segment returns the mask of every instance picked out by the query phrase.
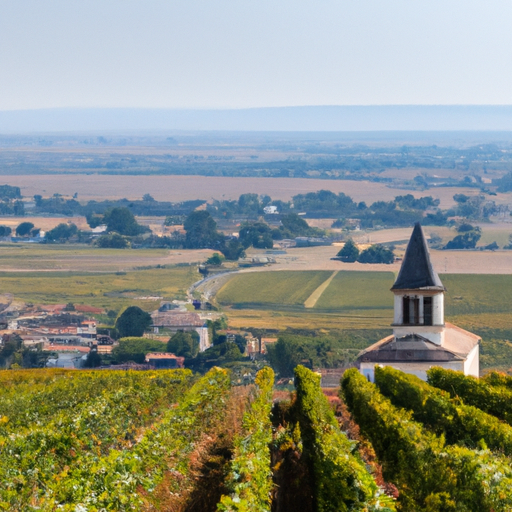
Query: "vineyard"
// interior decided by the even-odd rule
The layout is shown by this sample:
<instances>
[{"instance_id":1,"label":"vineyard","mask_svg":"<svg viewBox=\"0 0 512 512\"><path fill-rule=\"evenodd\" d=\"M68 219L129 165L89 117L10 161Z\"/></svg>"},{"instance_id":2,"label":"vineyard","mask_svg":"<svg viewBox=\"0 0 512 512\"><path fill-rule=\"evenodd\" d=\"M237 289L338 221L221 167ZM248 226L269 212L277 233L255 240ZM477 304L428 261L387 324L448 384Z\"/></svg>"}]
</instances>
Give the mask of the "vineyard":
<instances>
[{"instance_id":1,"label":"vineyard","mask_svg":"<svg viewBox=\"0 0 512 512\"><path fill-rule=\"evenodd\" d=\"M387 512L512 511L512 425L512 378L493 373L480 380L437 368L429 371L429 383L390 368L376 368L374 385L353 368L342 377L340 398L324 396L319 375L299 365L295 370L295 392L287 396L274 393L274 372L266 367L257 373L254 386L233 386L228 371L215 367L202 377L187 370L114 371L21 370L0 372L0 511L60 511L285 512Z\"/></svg>"}]
</instances>

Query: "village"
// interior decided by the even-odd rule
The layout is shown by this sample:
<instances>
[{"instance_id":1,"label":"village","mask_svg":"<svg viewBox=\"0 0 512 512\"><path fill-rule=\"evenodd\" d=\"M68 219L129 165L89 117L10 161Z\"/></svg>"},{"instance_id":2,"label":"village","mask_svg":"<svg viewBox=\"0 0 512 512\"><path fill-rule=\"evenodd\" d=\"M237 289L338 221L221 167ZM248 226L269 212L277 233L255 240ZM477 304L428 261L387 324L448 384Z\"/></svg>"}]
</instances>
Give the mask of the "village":
<instances>
[{"instance_id":1,"label":"village","mask_svg":"<svg viewBox=\"0 0 512 512\"><path fill-rule=\"evenodd\" d=\"M96 316L106 314L103 309L81 304L34 305L16 302L8 305L2 303L0 315L0 349L16 340L29 352L25 367L72 368L77 369L87 367L88 356L92 353L108 356L119 343L111 334L110 329L98 327ZM199 342L198 351L204 352L213 345L208 323L222 316L196 300L176 301L161 301L160 307L151 313L151 326L142 336L147 339L161 341L163 349L171 337L178 332L196 333ZM138 370L183 368L185 358L163 351L147 354L144 365L133 362L99 367L103 369L133 369ZM219 332L226 336L227 342L234 342L236 336L243 335L245 347L243 355L253 360L266 354L266 344L276 342L277 338L258 338L249 333L226 329ZM12 358L9 367L14 368L20 366Z\"/></svg>"}]
</instances>

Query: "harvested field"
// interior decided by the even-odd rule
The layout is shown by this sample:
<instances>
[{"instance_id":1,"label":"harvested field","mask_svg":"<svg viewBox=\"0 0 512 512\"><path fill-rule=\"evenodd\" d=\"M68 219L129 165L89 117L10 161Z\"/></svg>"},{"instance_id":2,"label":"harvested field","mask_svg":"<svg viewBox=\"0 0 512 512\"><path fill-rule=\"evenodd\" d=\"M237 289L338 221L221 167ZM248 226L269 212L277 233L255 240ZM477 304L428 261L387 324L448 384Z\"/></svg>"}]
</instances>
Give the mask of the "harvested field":
<instances>
[{"instance_id":1,"label":"harvested field","mask_svg":"<svg viewBox=\"0 0 512 512\"><path fill-rule=\"evenodd\" d=\"M200 250L132 249L102 249L90 246L67 244L62 245L30 244L20 243L18 244L2 244L0 252L0 271L31 271L35 270L46 271L110 272L119 271L127 271L143 267L185 264L194 264L194 262L201 262L208 258L214 252L208 249Z\"/></svg>"},{"instance_id":2,"label":"harvested field","mask_svg":"<svg viewBox=\"0 0 512 512\"><path fill-rule=\"evenodd\" d=\"M474 194L474 189L457 188L441 188L424 191L412 191L390 188L383 184L365 181L310 179L304 178L262 178L240 177L176 176L74 174L38 175L1 175L0 182L21 188L22 195L31 197L37 193L46 197L58 193L69 197L78 192L78 201L101 200L109 198L120 198L137 199L147 192L160 201L180 201L196 199L237 199L242 193L269 194L273 199L288 200L294 195L326 189L336 193L343 192L358 202L363 201L369 204L379 200L391 201L395 196L410 193L417 197L430 195L441 200L441 207L446 209L454 205L453 198L454 193ZM496 198L501 202L511 202L511 194L501 194Z\"/></svg>"},{"instance_id":3,"label":"harvested field","mask_svg":"<svg viewBox=\"0 0 512 512\"><path fill-rule=\"evenodd\" d=\"M380 264L344 263L337 260L330 260L339 252L339 247L333 246L321 246L317 247L288 249L286 254L273 256L278 263L262 270L320 270L333 271L337 270L358 271L388 271L396 273L400 270L401 260L390 265ZM435 269L439 273L468 274L512 274L512 251L502 250L493 252L489 251L456 250L452 251L430 250L431 259ZM266 255L264 251L250 250L247 254L254 255ZM405 242L402 247L397 248L397 255L403 254L405 247ZM409 240L411 229L406 229L407 237L402 240ZM371 240L372 244L375 240L373 236L377 237L378 232L373 232ZM249 271L260 271L263 269L250 269Z\"/></svg>"}]
</instances>

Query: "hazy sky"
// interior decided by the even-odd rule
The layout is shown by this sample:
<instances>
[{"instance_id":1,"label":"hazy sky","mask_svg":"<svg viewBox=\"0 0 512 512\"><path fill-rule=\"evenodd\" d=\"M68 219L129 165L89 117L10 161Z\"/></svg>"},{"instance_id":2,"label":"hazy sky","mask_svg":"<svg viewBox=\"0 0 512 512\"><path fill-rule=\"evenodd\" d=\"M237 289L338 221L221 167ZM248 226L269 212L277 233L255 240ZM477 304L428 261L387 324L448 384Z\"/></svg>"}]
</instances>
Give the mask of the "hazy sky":
<instances>
[{"instance_id":1,"label":"hazy sky","mask_svg":"<svg viewBox=\"0 0 512 512\"><path fill-rule=\"evenodd\" d=\"M58 107L247 107L301 105L447 104L512 104L512 0L129 0L0 0L0 110Z\"/></svg>"}]
</instances>

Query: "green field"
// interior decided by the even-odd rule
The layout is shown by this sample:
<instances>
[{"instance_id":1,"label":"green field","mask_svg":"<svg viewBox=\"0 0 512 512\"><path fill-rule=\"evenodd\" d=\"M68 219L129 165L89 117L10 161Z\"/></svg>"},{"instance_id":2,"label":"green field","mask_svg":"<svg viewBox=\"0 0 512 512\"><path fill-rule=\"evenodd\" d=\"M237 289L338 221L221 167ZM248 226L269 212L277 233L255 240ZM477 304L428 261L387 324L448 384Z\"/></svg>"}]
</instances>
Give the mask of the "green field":
<instances>
[{"instance_id":1,"label":"green field","mask_svg":"<svg viewBox=\"0 0 512 512\"><path fill-rule=\"evenodd\" d=\"M328 271L272 271L270 272L258 272L237 274L220 289L217 295L217 301L223 305L231 305L237 307L245 307L296 306L303 305L305 301L332 273Z\"/></svg>"},{"instance_id":2,"label":"green field","mask_svg":"<svg viewBox=\"0 0 512 512\"><path fill-rule=\"evenodd\" d=\"M392 310L393 306L393 297L389 290L394 282L395 277L393 273L389 272L340 271L336 276L315 305L315 309L324 310L356 310L377 309Z\"/></svg>"},{"instance_id":3,"label":"green field","mask_svg":"<svg viewBox=\"0 0 512 512\"><path fill-rule=\"evenodd\" d=\"M197 270L193 267L154 268L129 272L95 273L61 272L0 272L0 290L4 293L12 294L16 300L38 304L61 304L71 302L78 304L86 304L94 306L117 310L125 306L136 304L144 309L152 309L160 302L136 298L147 296L161 296L166 299L185 298L188 287L194 282L198 280Z\"/></svg>"}]
</instances>

